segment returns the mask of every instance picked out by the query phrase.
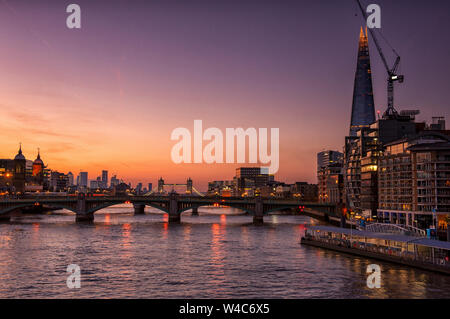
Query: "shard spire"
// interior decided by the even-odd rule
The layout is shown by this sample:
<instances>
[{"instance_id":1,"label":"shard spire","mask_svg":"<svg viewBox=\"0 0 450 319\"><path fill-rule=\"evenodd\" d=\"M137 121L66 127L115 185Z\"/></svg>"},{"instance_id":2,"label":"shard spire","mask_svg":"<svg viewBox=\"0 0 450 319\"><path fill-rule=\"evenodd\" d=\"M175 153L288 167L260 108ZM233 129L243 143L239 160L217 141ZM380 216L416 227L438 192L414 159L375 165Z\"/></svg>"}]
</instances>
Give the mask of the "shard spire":
<instances>
[{"instance_id":1,"label":"shard spire","mask_svg":"<svg viewBox=\"0 0 450 319\"><path fill-rule=\"evenodd\" d=\"M350 136L357 136L357 131L363 127L367 127L376 121L375 118L375 113L373 93L371 70L368 40L367 29L365 33L363 27L361 27L359 40L358 51L357 66L355 76L353 96L350 132Z\"/></svg>"}]
</instances>

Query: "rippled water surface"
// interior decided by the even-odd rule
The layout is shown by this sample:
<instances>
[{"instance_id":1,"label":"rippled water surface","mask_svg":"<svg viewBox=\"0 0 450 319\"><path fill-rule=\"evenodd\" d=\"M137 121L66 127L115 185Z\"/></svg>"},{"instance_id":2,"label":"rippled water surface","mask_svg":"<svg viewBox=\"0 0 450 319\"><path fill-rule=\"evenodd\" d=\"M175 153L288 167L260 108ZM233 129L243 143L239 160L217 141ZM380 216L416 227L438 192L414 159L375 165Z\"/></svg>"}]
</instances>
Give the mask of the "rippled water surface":
<instances>
[{"instance_id":1,"label":"rippled water surface","mask_svg":"<svg viewBox=\"0 0 450 319\"><path fill-rule=\"evenodd\" d=\"M60 211L50 215L17 217L10 223L0 225L0 298L244 298L450 298L450 277L410 268L300 245L299 241L306 225L315 221L303 216L266 216L264 226L252 226L252 216L238 215L239 211L233 209L199 208L200 217L190 216L189 212L183 213L181 225L167 224L167 216L152 209L146 209L146 215L133 216L133 208L122 205L108 208L96 213L94 224L77 224L73 214L67 211ZM374 290L367 288L365 272L368 264L378 263L382 269L382 288ZM66 270L69 264L78 264L81 269L81 289L69 289L66 284L68 274Z\"/></svg>"}]
</instances>

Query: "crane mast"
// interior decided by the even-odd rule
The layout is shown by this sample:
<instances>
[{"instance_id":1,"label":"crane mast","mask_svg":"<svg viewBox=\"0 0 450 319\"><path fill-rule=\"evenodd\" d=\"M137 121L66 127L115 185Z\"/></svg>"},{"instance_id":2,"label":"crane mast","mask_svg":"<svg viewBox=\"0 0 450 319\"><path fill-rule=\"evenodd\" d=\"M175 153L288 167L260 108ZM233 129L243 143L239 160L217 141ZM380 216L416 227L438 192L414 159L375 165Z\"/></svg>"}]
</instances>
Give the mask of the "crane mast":
<instances>
[{"instance_id":1,"label":"crane mast","mask_svg":"<svg viewBox=\"0 0 450 319\"><path fill-rule=\"evenodd\" d=\"M392 116L396 117L398 114L394 107L394 82L403 83L404 79L404 75L398 75L397 73L401 58L394 49L392 49L395 55L396 55L396 59L391 69L388 64L388 63L377 38L372 28L368 28L372 37L378 52L386 69L388 75L387 84L387 109L382 117L387 117ZM367 15L360 1L361 0L356 0L359 7L366 22L367 20Z\"/></svg>"}]
</instances>

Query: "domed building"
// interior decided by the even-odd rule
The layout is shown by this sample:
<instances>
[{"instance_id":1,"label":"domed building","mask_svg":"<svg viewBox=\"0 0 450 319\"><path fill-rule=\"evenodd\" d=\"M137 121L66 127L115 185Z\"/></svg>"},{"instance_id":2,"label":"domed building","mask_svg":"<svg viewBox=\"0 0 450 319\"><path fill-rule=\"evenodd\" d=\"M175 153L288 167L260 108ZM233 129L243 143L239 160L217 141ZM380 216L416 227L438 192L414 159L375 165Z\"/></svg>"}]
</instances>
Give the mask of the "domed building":
<instances>
[{"instance_id":1,"label":"domed building","mask_svg":"<svg viewBox=\"0 0 450 319\"><path fill-rule=\"evenodd\" d=\"M19 149L19 150L17 155L15 156L14 161L14 170L13 185L16 193L19 192L23 193L25 191L26 169L26 159L22 152L21 145L21 143Z\"/></svg>"},{"instance_id":2,"label":"domed building","mask_svg":"<svg viewBox=\"0 0 450 319\"><path fill-rule=\"evenodd\" d=\"M32 183L37 186L41 186L43 185L44 177L44 169L45 167L43 162L40 156L40 151L38 148L38 153L37 157L33 163L32 166Z\"/></svg>"}]
</instances>

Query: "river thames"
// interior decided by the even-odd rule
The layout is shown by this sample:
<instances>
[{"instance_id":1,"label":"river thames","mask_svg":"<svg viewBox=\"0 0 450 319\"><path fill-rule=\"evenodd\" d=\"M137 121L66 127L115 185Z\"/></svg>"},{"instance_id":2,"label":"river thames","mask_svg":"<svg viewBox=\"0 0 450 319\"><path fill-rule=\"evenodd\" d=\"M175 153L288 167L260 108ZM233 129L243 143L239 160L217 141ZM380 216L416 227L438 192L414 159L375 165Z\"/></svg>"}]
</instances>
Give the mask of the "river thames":
<instances>
[{"instance_id":1,"label":"river thames","mask_svg":"<svg viewBox=\"0 0 450 319\"><path fill-rule=\"evenodd\" d=\"M251 216L241 215L238 210L229 208L199 208L199 216L190 216L190 212L183 213L180 224L167 224L167 216L151 208L146 208L146 215L134 215L132 206L120 205L100 210L95 216L95 222L91 224L76 224L74 214L64 210L48 215L31 215L14 218L11 223L0 224L0 298L353 298L450 298L450 277L407 267L300 245L299 241L307 224L315 223L310 217L277 215L265 216L265 226L253 226ZM366 284L366 267L373 263L381 265L382 280L380 289L369 289ZM77 264L81 270L81 289L68 289L66 282L69 275L66 271L69 264Z\"/></svg>"}]
</instances>

